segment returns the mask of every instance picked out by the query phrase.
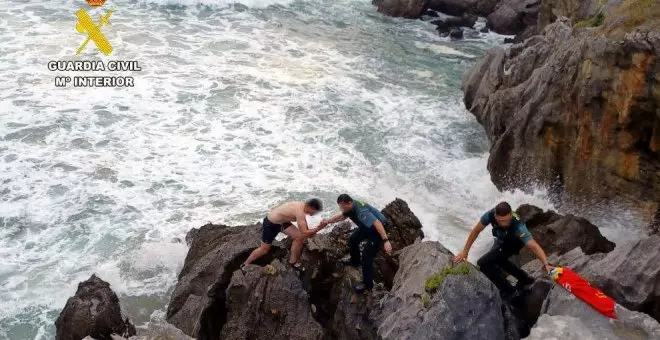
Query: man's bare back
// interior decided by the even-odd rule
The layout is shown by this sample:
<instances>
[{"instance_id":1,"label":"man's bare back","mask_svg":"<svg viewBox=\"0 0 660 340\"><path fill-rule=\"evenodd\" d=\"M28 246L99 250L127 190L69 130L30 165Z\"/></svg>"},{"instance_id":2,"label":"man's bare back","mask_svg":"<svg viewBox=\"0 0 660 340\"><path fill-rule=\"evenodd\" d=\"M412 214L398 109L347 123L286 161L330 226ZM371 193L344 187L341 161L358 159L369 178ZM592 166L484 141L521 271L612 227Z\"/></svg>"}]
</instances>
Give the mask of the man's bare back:
<instances>
[{"instance_id":1,"label":"man's bare back","mask_svg":"<svg viewBox=\"0 0 660 340\"><path fill-rule=\"evenodd\" d=\"M305 202L294 201L290 202L287 202L273 209L268 213L267 218L273 223L278 224L282 224L288 222L296 222L298 216L305 216L304 208Z\"/></svg>"}]
</instances>

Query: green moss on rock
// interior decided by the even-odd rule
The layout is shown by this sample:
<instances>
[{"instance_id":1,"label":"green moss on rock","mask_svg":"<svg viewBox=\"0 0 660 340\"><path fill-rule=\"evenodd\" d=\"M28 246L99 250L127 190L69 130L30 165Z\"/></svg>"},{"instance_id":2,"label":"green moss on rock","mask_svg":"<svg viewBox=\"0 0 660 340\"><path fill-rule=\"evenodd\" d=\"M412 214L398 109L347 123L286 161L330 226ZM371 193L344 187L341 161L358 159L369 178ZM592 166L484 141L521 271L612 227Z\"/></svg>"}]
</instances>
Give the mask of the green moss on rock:
<instances>
[{"instance_id":1,"label":"green moss on rock","mask_svg":"<svg viewBox=\"0 0 660 340\"><path fill-rule=\"evenodd\" d=\"M421 301L424 308L427 309L429 308L431 303L431 300L429 296L430 295L424 294L421 297Z\"/></svg>"},{"instance_id":2,"label":"green moss on rock","mask_svg":"<svg viewBox=\"0 0 660 340\"><path fill-rule=\"evenodd\" d=\"M471 270L471 265L464 263L454 267L445 268L438 273L426 279L424 285L425 291L431 294L435 293L440 287L444 281L447 276L452 275L464 275L469 274Z\"/></svg>"}]
</instances>

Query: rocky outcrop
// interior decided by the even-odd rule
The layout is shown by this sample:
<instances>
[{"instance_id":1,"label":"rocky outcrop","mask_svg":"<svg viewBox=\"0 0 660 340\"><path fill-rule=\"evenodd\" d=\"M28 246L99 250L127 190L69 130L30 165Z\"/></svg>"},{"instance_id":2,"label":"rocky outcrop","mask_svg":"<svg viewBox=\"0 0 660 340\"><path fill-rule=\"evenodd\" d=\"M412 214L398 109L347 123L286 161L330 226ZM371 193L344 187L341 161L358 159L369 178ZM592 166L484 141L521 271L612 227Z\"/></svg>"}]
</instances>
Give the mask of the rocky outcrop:
<instances>
[{"instance_id":1,"label":"rocky outcrop","mask_svg":"<svg viewBox=\"0 0 660 340\"><path fill-rule=\"evenodd\" d=\"M309 239L301 260L308 269L302 274L287 265L289 240L285 240L258 263L239 271L239 265L259 242L259 226L234 227L207 225L191 231L187 238L191 246L168 309L169 323L153 323L136 336L134 327L120 313L117 298L106 283L95 277L81 284L75 297L71 298L57 322L58 339L81 339L86 336L102 339L146 340L168 338L186 340L192 336L198 339L365 339L487 339L518 340L530 334L530 326L537 325L531 333L532 339L560 334L560 330L547 330L546 324L559 325L563 322L572 322L586 329L585 334L597 336L603 333L598 328L652 336L660 326L648 316L620 309L621 324L606 324L585 312L579 301L559 295L558 289L541 270L538 261L529 262L525 268L538 279L527 293L505 303L494 285L472 264L453 265L451 252L437 242L422 242L422 226L403 200L395 200L383 210L391 224L388 230L395 247L392 255L380 254L376 263L376 285L373 291L356 295L353 288L361 279L360 270L346 265L342 261L348 254L347 241L353 226L347 222L335 226L332 231ZM626 307L656 316L660 299L656 290L660 269L656 265L660 259L660 235L634 244L619 246L609 253L584 254L579 245L565 253L556 252L550 260L575 269ZM561 221L564 217L525 204L517 210L534 230ZM104 328L104 332L84 331L85 327ZM76 332L74 337L61 337L60 332L67 335Z\"/></svg>"},{"instance_id":2,"label":"rocky outcrop","mask_svg":"<svg viewBox=\"0 0 660 340\"><path fill-rule=\"evenodd\" d=\"M450 36L453 38L462 38L463 31L462 31L461 27L473 28L477 20L476 16L467 13L460 17L448 16L444 15L440 16L435 20L431 21L430 23L436 26L436 30L442 37ZM458 33L455 32L460 32L460 37L456 37Z\"/></svg>"},{"instance_id":3,"label":"rocky outcrop","mask_svg":"<svg viewBox=\"0 0 660 340\"><path fill-rule=\"evenodd\" d=\"M379 12L392 17L401 17L413 19L420 18L427 8L428 0L372 0L372 4L376 6Z\"/></svg>"},{"instance_id":4,"label":"rocky outcrop","mask_svg":"<svg viewBox=\"0 0 660 340\"><path fill-rule=\"evenodd\" d=\"M300 261L309 269L301 276L281 263L287 263L290 240L286 239L280 244L275 245L275 250L241 273L238 267L259 244L260 225L237 227L208 225L192 230L186 238L191 246L168 307L167 320L188 335L201 340L220 337L227 338L260 338L265 335L271 339L317 339L320 334L345 334L350 332L339 315L353 316L361 314L359 306L347 305L343 302L343 297L352 294L352 287L359 281L349 274L360 272L345 267L341 260L348 255L348 240L353 224L344 223L334 227L330 233L318 235L308 240ZM375 279L384 287L391 287L394 276L398 269L398 253L402 249L423 237L422 225L403 200L398 199L384 207L382 212L389 220L388 234L393 246L394 254L390 256L381 252L375 260ZM294 332L294 320L305 323L306 332ZM263 264L275 268L276 275L264 274Z\"/></svg>"},{"instance_id":5,"label":"rocky outcrop","mask_svg":"<svg viewBox=\"0 0 660 340\"><path fill-rule=\"evenodd\" d=\"M502 0L497 6L493 12L488 15L487 20L487 26L492 30L498 33L510 35L519 33L529 26L537 24L538 18L538 13L541 0Z\"/></svg>"},{"instance_id":6,"label":"rocky outcrop","mask_svg":"<svg viewBox=\"0 0 660 340\"><path fill-rule=\"evenodd\" d=\"M253 339L257 340L284 339L318 339L322 337L323 330L320 324L315 320L307 292L303 288L303 284L294 269L285 267L280 261L276 260L265 268L260 266L250 265L245 272L235 271L229 285L226 290L226 299L227 319L220 334L220 339Z\"/></svg>"},{"instance_id":7,"label":"rocky outcrop","mask_svg":"<svg viewBox=\"0 0 660 340\"><path fill-rule=\"evenodd\" d=\"M194 229L191 233L194 237L188 238L191 242L190 249L186 257L183 268L167 309L167 321L191 336L202 339L204 334L219 334L222 325L226 319L225 290L229 284L233 274L253 249L259 246L260 226L233 227L207 224L198 230Z\"/></svg>"},{"instance_id":8,"label":"rocky outcrop","mask_svg":"<svg viewBox=\"0 0 660 340\"><path fill-rule=\"evenodd\" d=\"M465 105L484 127L491 143L488 167L493 182L502 190L516 188L531 189L539 184L549 187L553 196L565 199L621 200L629 202L649 219L660 201L660 117L657 113L660 101L660 64L657 57L660 46L660 32L651 32L630 34L620 41L596 34L575 34L569 19L561 18L546 28L543 36L536 36L506 50L499 48L489 51L484 59L465 75L462 85Z\"/></svg>"},{"instance_id":9,"label":"rocky outcrop","mask_svg":"<svg viewBox=\"0 0 660 340\"><path fill-rule=\"evenodd\" d=\"M428 8L454 16L462 16L465 14L472 14L480 16L487 16L494 11L495 7L501 0L429 0L428 4Z\"/></svg>"},{"instance_id":10,"label":"rocky outcrop","mask_svg":"<svg viewBox=\"0 0 660 340\"><path fill-rule=\"evenodd\" d=\"M398 198L386 205L382 212L387 219L389 224L387 231L389 239L392 244L394 251L402 249L407 246L412 244L418 239L424 238L423 227L420 221L410 209L407 203Z\"/></svg>"},{"instance_id":11,"label":"rocky outcrop","mask_svg":"<svg viewBox=\"0 0 660 340\"><path fill-rule=\"evenodd\" d=\"M550 261L559 265L569 267L586 278L594 285L613 298L625 308L651 315L655 320L660 320L660 277L660 268L657 264L660 259L660 236L654 235L643 240L627 244L619 244L612 252L605 254L599 253L591 255L586 255L578 248L559 256L554 255L550 257ZM540 270L540 263L536 260L527 264L523 268L537 277L545 276Z\"/></svg>"},{"instance_id":12,"label":"rocky outcrop","mask_svg":"<svg viewBox=\"0 0 660 340\"><path fill-rule=\"evenodd\" d=\"M448 274L433 293L425 292L425 280L444 269L452 266L452 254L437 242L421 242L404 249L400 256L401 268L397 273L392 290L381 299L379 310L374 311L372 317L378 328L378 336L383 339L428 339L437 338L440 333L444 339L507 339L507 331L499 293L493 284L477 269L469 265L464 265L468 272L454 275Z\"/></svg>"},{"instance_id":13,"label":"rocky outcrop","mask_svg":"<svg viewBox=\"0 0 660 340\"><path fill-rule=\"evenodd\" d=\"M589 255L596 253L606 253L611 251L615 248L615 244L604 237L600 232L598 228L585 219L568 214L564 216L558 214L552 211L544 212L540 208L527 205L523 205L517 209L517 212L532 234L534 238L541 246L548 255L555 254L561 255L578 247L586 254ZM524 264L536 259L535 255L525 247L520 253L520 263Z\"/></svg>"},{"instance_id":14,"label":"rocky outcrop","mask_svg":"<svg viewBox=\"0 0 660 340\"><path fill-rule=\"evenodd\" d=\"M122 314L118 297L112 290L109 284L93 274L88 280L80 283L75 295L67 300L66 304L55 323L57 340L79 340L89 336L99 340L110 340L113 335L127 337L136 334L135 326Z\"/></svg>"},{"instance_id":15,"label":"rocky outcrop","mask_svg":"<svg viewBox=\"0 0 660 340\"><path fill-rule=\"evenodd\" d=\"M527 339L534 340L548 339L552 338L572 340L601 339L619 340L638 339L660 339L660 325L647 315L630 311L619 305L616 306L617 320L611 320L604 317L590 306L577 298L566 290L559 286L554 286L549 294L543 306L543 314Z\"/></svg>"},{"instance_id":16,"label":"rocky outcrop","mask_svg":"<svg viewBox=\"0 0 660 340\"><path fill-rule=\"evenodd\" d=\"M150 322L146 329L138 329L138 335L130 337L128 340L196 340L186 335L180 330L173 326L167 323L160 321L162 322ZM120 340L118 339L112 339L115 340Z\"/></svg>"}]
</instances>

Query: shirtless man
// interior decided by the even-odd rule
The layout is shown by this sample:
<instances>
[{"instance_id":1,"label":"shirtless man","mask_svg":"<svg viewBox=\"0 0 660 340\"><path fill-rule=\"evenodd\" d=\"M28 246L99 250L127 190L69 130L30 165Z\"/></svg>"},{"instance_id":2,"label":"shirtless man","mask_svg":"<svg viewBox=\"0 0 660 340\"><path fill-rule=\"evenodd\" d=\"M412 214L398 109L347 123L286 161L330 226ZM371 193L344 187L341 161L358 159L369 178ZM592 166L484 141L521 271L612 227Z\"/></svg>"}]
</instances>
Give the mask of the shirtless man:
<instances>
[{"instance_id":1,"label":"shirtless man","mask_svg":"<svg viewBox=\"0 0 660 340\"><path fill-rule=\"evenodd\" d=\"M302 252L302 248L305 238L312 237L324 227L318 227L313 229L309 229L306 219L306 215L313 216L322 210L322 203L318 198L313 198L303 202L294 201L285 203L271 210L263 220L261 240L261 245L251 253L241 268L253 262L270 251L272 243L278 234L282 232L293 239L289 263L296 269L304 272L304 268L298 261ZM291 223L296 222L298 228Z\"/></svg>"}]
</instances>

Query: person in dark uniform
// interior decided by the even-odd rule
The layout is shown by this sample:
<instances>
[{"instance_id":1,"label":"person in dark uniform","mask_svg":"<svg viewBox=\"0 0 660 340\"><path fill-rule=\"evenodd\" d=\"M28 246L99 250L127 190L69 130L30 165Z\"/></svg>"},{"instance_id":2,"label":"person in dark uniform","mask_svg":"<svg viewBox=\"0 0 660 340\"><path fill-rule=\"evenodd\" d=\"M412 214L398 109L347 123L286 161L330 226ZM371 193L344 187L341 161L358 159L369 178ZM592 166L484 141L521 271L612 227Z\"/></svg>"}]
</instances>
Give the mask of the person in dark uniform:
<instances>
[{"instance_id":1,"label":"person in dark uniform","mask_svg":"<svg viewBox=\"0 0 660 340\"><path fill-rule=\"evenodd\" d=\"M501 202L493 209L484 214L468 236L464 249L455 256L454 262L458 263L467 260L469 250L478 236L488 225L492 225L492 233L496 240L492 249L480 258L477 262L480 269L499 289L503 297L510 298L519 290L535 281L527 273L508 260L513 255L517 255L524 246L531 250L541 262L546 271L550 272L553 268L549 263L545 252L533 238L525 225L513 211L507 202ZM502 274L501 270L517 278L517 283L514 288Z\"/></svg>"},{"instance_id":2,"label":"person in dark uniform","mask_svg":"<svg viewBox=\"0 0 660 340\"><path fill-rule=\"evenodd\" d=\"M334 223L350 218L358 227L351 235L349 239L350 257L350 265L357 267L361 264L362 268L363 283L356 286L355 290L359 293L373 288L373 260L382 246L389 255L392 250L392 246L387 237L385 227L388 221L381 212L370 205L362 201L354 201L348 194L341 194L337 200L341 212L331 218L322 220L319 227L324 227L329 224ZM359 249L361 243L366 240L368 242L365 244L361 257Z\"/></svg>"}]
</instances>

